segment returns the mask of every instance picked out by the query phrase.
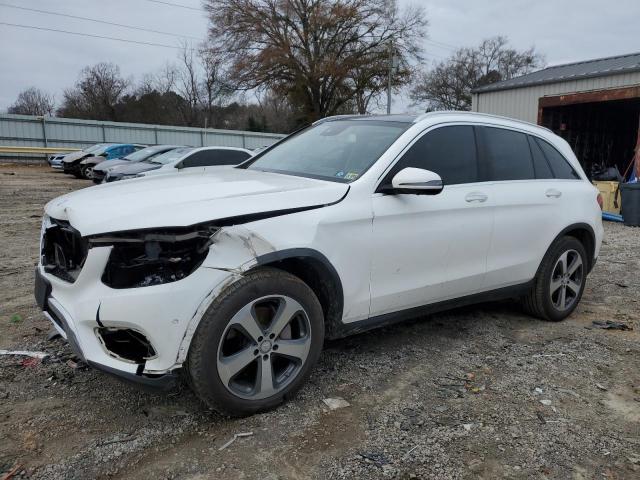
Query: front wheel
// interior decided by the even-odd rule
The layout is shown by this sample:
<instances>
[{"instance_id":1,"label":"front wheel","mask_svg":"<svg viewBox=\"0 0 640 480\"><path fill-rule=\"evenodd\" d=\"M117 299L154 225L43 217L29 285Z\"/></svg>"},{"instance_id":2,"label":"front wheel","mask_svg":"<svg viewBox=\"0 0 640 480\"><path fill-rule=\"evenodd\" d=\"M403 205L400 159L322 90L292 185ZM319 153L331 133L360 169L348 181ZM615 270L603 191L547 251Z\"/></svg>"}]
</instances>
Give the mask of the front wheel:
<instances>
[{"instance_id":1,"label":"front wheel","mask_svg":"<svg viewBox=\"0 0 640 480\"><path fill-rule=\"evenodd\" d=\"M91 165L86 165L82 167L81 168L81 177L87 179L92 179L93 177L93 166Z\"/></svg>"},{"instance_id":2,"label":"front wheel","mask_svg":"<svg viewBox=\"0 0 640 480\"><path fill-rule=\"evenodd\" d=\"M548 251L543 260L531 291L522 300L523 306L527 312L541 319L552 321L559 321L565 319L574 311L578 304L585 288L587 273L587 256L586 251L582 243L574 237L566 236L556 241Z\"/></svg>"},{"instance_id":3,"label":"front wheel","mask_svg":"<svg viewBox=\"0 0 640 480\"><path fill-rule=\"evenodd\" d=\"M306 381L319 357L324 339L324 325L322 309L313 291L299 278L277 269L266 268L251 272L222 292L205 313L195 333L186 364L191 385L199 397L209 406L222 413L235 416L247 415L275 407L293 395Z\"/></svg>"}]
</instances>

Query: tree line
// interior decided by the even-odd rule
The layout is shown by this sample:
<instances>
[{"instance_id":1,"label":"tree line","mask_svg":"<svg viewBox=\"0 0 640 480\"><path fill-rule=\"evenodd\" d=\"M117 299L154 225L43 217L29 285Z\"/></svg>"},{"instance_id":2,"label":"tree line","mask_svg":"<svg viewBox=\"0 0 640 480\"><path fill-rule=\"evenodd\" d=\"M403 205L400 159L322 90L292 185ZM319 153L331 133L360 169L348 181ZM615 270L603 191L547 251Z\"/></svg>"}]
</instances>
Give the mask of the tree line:
<instances>
[{"instance_id":1,"label":"tree line","mask_svg":"<svg viewBox=\"0 0 640 480\"><path fill-rule=\"evenodd\" d=\"M298 127L329 115L358 113L362 114L385 109L388 84L396 93L408 89L412 101L426 110L452 109L470 110L472 88L526 73L543 65L545 60L533 47L522 52L510 47L505 37L495 37L483 41L476 47L464 47L431 67L423 48L429 22L422 7L399 8L395 0L205 0L203 4L209 20L208 40L195 47L184 44L176 62L166 64L160 71L145 75L136 82L123 76L118 66L111 63L101 63L83 68L74 86L65 90L58 105L50 94L33 87L22 91L8 112L36 115L55 115L75 118L279 132L290 132Z\"/></svg>"}]
</instances>

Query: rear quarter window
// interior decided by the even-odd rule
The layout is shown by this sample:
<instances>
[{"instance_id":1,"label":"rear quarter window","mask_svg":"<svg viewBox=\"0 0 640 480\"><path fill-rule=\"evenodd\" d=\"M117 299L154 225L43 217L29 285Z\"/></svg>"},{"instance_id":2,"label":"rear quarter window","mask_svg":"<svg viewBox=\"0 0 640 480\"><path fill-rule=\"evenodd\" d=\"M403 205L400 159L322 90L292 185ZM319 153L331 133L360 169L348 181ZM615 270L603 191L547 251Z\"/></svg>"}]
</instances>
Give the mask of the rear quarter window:
<instances>
[{"instance_id":1,"label":"rear quarter window","mask_svg":"<svg viewBox=\"0 0 640 480\"><path fill-rule=\"evenodd\" d=\"M558 150L546 141L539 138L535 138L536 143L539 145L549 163L556 179L580 179L580 177L563 155L558 152Z\"/></svg>"}]
</instances>

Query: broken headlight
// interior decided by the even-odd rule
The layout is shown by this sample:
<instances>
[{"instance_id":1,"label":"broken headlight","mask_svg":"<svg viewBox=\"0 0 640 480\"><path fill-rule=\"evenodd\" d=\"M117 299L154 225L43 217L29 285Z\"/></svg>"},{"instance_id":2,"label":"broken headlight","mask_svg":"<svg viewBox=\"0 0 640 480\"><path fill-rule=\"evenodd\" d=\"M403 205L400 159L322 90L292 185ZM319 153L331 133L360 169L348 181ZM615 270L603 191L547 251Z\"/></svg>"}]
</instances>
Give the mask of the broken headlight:
<instances>
[{"instance_id":1,"label":"broken headlight","mask_svg":"<svg viewBox=\"0 0 640 480\"><path fill-rule=\"evenodd\" d=\"M178 281L188 276L200 266L206 257L213 238L219 229L211 225L198 225L193 227L167 228L168 229L132 231L89 237L89 247L109 245L113 246L110 256L102 276L103 283L112 288L135 288L156 285Z\"/></svg>"}]
</instances>

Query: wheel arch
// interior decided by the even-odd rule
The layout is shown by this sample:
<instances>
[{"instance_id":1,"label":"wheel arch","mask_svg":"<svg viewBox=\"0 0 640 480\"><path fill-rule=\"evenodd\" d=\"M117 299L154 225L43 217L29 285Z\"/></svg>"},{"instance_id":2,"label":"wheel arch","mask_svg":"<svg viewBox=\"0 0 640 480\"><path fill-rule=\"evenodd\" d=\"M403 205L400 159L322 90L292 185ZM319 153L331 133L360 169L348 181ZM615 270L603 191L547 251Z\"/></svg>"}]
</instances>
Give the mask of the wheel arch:
<instances>
[{"instance_id":1,"label":"wheel arch","mask_svg":"<svg viewBox=\"0 0 640 480\"><path fill-rule=\"evenodd\" d=\"M576 223L566 227L560 232L556 236L550 244L545 254L545 255L556 241L565 236L570 236L575 238L581 242L585 248L588 258L587 272L590 272L595 264L595 257L594 259L596 244L596 239L594 230L588 223Z\"/></svg>"},{"instance_id":2,"label":"wheel arch","mask_svg":"<svg viewBox=\"0 0 640 480\"><path fill-rule=\"evenodd\" d=\"M325 327L325 336L329 338L333 337L341 323L344 305L344 296L342 282L338 273L326 256L316 250L307 248L294 248L269 253L256 257L256 264L254 268L258 268L267 266L285 271L299 278L307 284L318 298L323 310Z\"/></svg>"}]
</instances>

